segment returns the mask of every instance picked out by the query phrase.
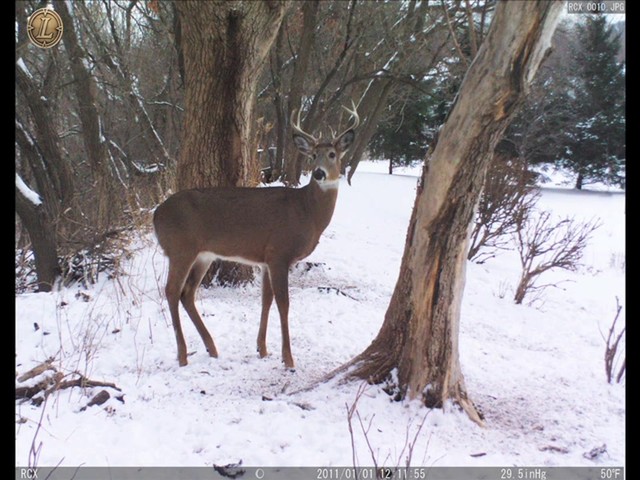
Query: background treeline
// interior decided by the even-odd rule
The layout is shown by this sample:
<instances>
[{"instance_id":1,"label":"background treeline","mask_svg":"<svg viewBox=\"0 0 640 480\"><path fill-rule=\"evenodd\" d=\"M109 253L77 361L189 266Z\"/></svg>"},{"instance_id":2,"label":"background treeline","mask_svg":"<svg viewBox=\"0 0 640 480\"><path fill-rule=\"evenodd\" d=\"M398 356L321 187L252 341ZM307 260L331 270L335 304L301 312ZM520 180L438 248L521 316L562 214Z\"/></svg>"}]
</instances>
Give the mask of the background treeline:
<instances>
[{"instance_id":1,"label":"background treeline","mask_svg":"<svg viewBox=\"0 0 640 480\"><path fill-rule=\"evenodd\" d=\"M65 29L63 43L52 49L39 49L28 42L26 27L28 15L45 4L29 0L16 2L16 124L16 260L17 288L48 290L57 278L94 282L99 272L116 268L120 252L112 248L122 232L149 223L149 212L175 188L176 161L179 157L184 107L184 63L180 54L181 30L173 2L153 0L98 0L83 2L52 1L53 8L61 15ZM268 55L259 82L252 141L254 182L280 180L289 186L298 186L305 164L290 145L288 123L292 110L304 110L303 129L314 132L316 125L330 124L337 130L350 119L340 106L355 101L362 121L357 141L343 161L343 168L350 181L362 158L385 159L392 166L423 160L454 99L465 72L486 35L495 6L493 0L380 2L360 0L310 1L292 3ZM613 23L604 16L569 16L556 32L554 48L519 114L500 144L501 158L530 165L551 164L562 166L575 173L577 189L595 180L624 187L625 148L624 23Z\"/></svg>"}]
</instances>

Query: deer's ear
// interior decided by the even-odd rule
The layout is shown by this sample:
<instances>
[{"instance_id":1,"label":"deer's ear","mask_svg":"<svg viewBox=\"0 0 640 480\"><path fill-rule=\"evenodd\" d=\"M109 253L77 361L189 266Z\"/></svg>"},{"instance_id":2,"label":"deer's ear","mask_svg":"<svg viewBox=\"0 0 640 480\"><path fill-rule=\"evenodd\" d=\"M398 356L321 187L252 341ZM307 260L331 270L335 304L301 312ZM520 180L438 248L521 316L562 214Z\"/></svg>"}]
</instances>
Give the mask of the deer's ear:
<instances>
[{"instance_id":1,"label":"deer's ear","mask_svg":"<svg viewBox=\"0 0 640 480\"><path fill-rule=\"evenodd\" d=\"M294 143L299 151L304 154L309 156L312 153L313 147L305 137L294 133L293 138Z\"/></svg>"},{"instance_id":2,"label":"deer's ear","mask_svg":"<svg viewBox=\"0 0 640 480\"><path fill-rule=\"evenodd\" d=\"M346 151L352 144L355 138L355 134L353 128L343 133L334 143L335 148L339 151L342 152Z\"/></svg>"}]
</instances>

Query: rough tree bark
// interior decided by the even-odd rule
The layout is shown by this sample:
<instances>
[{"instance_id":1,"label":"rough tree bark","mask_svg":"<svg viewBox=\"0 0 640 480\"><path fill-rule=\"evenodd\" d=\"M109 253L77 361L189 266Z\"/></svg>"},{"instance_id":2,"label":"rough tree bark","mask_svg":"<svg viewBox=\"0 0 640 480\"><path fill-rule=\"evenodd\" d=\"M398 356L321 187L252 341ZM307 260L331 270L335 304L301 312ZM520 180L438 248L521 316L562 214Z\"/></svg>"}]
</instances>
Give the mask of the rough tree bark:
<instances>
[{"instance_id":1,"label":"rough tree bark","mask_svg":"<svg viewBox=\"0 0 640 480\"><path fill-rule=\"evenodd\" d=\"M518 103L524 96L531 81L547 50L562 7L562 1L501 2L498 6L489 32L468 72L435 147L428 156L409 225L399 277L380 332L368 348L336 373L348 371L349 377L363 378L376 383L396 378L395 392L398 397L420 398L427 407L440 408L451 401L463 408L474 421L483 424L481 416L467 394L459 361L458 342L460 311L464 283L469 227L481 189L485 172L495 146L509 122Z\"/></svg>"},{"instance_id":2,"label":"rough tree bark","mask_svg":"<svg viewBox=\"0 0 640 480\"><path fill-rule=\"evenodd\" d=\"M46 100L36 86L35 80L25 71L21 68L15 67L17 88L24 96L30 111L34 132L31 142L37 145L38 157L42 164L34 167L35 172L40 172L39 167L46 172L46 179L39 182L40 193L47 201L53 198L58 199L54 202L49 202L48 209L54 216L68 205L74 192L74 185L73 174L69 164L63 157L58 141L58 136L52 114ZM25 136L16 131L18 142ZM26 134L27 126L23 124L20 130Z\"/></svg>"},{"instance_id":3,"label":"rough tree bark","mask_svg":"<svg viewBox=\"0 0 640 480\"><path fill-rule=\"evenodd\" d=\"M255 157L253 137L254 110L257 81L265 59L278 31L288 4L286 0L274 0L259 2L221 1L181 1L174 4L179 17L180 47L184 64L185 104L183 136L177 172L177 188L181 189L220 186L249 186L258 182L258 178L250 178L249 162ZM238 283L252 278L252 270L246 267L235 269L227 267L218 271L218 280L223 283Z\"/></svg>"},{"instance_id":4,"label":"rough tree bark","mask_svg":"<svg viewBox=\"0 0 640 480\"><path fill-rule=\"evenodd\" d=\"M16 145L19 149L21 159L23 163L29 166L40 192L40 202L35 202L27 197L17 184L23 180L16 176L15 203L15 210L28 233L33 253L37 280L37 291L46 292L51 291L54 282L61 272L58 263L58 250L56 232L54 224L60 212L61 203L51 185L53 176L47 170L47 165L42 156L34 138L30 135L16 117Z\"/></svg>"},{"instance_id":5,"label":"rough tree bark","mask_svg":"<svg viewBox=\"0 0 640 480\"><path fill-rule=\"evenodd\" d=\"M31 240L37 279L37 291L44 292L49 292L60 273L57 254L57 244L55 230L47 214L43 203L35 203L26 197L16 184L15 195L15 209L27 231Z\"/></svg>"}]
</instances>

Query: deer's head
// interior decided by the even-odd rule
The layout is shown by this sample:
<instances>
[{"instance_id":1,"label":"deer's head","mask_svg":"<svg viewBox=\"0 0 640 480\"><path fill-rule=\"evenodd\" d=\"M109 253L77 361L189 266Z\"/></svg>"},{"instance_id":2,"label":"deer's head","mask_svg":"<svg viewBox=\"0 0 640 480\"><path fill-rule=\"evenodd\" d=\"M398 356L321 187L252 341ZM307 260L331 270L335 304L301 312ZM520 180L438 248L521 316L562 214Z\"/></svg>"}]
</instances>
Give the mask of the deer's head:
<instances>
[{"instance_id":1,"label":"deer's head","mask_svg":"<svg viewBox=\"0 0 640 480\"><path fill-rule=\"evenodd\" d=\"M316 137L304 131L300 125L300 114L298 110L297 121L294 121L295 111L292 112L291 119L294 143L299 151L311 159L312 178L323 190L329 188L337 188L339 182L341 159L347 150L352 144L355 138L355 129L359 123L359 118L354 104L353 110L343 107L353 116L353 122L348 128L338 135L334 135L330 142L321 142L321 137Z\"/></svg>"}]
</instances>

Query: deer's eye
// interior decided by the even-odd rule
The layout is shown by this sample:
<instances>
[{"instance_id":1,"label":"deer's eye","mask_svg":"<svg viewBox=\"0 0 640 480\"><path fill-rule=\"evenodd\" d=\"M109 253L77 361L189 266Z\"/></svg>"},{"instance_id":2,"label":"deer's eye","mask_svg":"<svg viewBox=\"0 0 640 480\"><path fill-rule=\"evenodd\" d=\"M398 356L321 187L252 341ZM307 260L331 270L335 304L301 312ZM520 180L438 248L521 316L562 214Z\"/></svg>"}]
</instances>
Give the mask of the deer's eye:
<instances>
[{"instance_id":1,"label":"deer's eye","mask_svg":"<svg viewBox=\"0 0 640 480\"><path fill-rule=\"evenodd\" d=\"M335 159L336 155L336 153L335 152L331 152L328 154L329 158L334 159Z\"/></svg>"}]
</instances>

